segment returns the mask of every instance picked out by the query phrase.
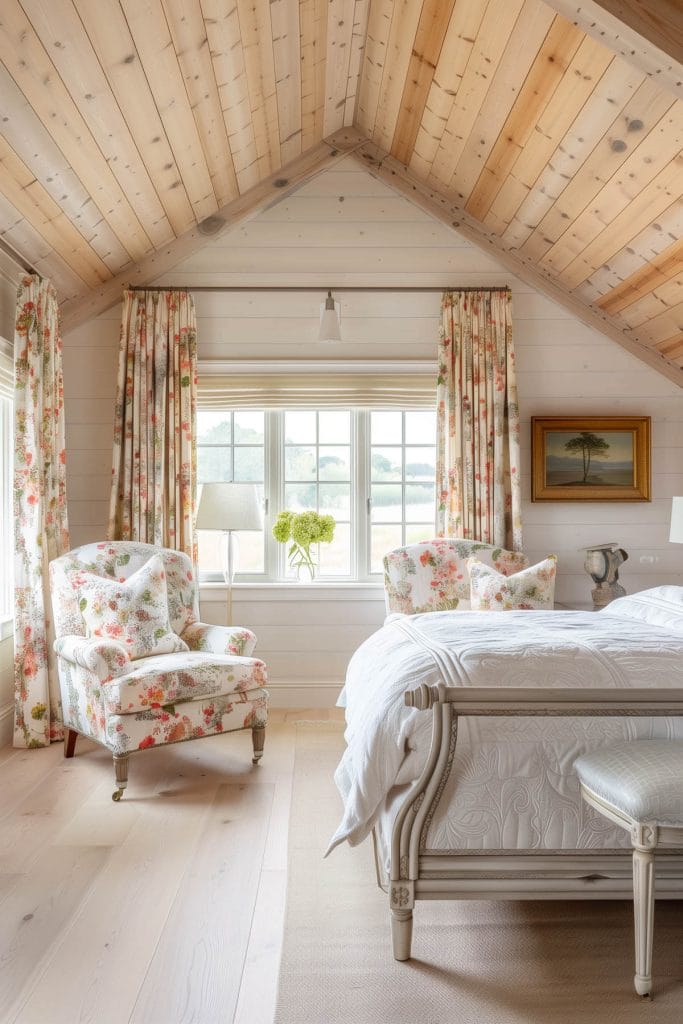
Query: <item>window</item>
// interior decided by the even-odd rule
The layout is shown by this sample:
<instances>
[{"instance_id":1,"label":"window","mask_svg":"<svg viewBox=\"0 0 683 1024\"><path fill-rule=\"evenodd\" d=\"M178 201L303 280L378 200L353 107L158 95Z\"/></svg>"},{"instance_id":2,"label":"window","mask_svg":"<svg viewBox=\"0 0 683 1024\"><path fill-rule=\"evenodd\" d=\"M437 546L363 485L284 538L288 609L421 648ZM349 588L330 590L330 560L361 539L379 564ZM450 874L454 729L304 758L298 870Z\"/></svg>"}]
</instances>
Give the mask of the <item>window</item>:
<instances>
[{"instance_id":1,"label":"window","mask_svg":"<svg viewBox=\"0 0 683 1024\"><path fill-rule=\"evenodd\" d=\"M371 412L370 452L371 522L371 572L382 572L382 559L387 550L433 537L435 517L435 416L433 412L423 410L407 412L381 410Z\"/></svg>"},{"instance_id":2,"label":"window","mask_svg":"<svg viewBox=\"0 0 683 1024\"><path fill-rule=\"evenodd\" d=\"M13 616L13 506L12 498L13 448L13 367L11 358L8 353L12 348L0 338L0 639L9 633Z\"/></svg>"},{"instance_id":3,"label":"window","mask_svg":"<svg viewBox=\"0 0 683 1024\"><path fill-rule=\"evenodd\" d=\"M262 489L267 515L263 533L242 533L237 568L240 579L265 581L289 578L284 549L272 539L269 529L282 508L302 511L311 509L334 515L337 524L333 544L322 544L316 555L320 578L331 580L378 580L386 550L433 536L435 529L435 442L436 418L434 409L394 410L308 409L223 411L213 408L198 411L198 475L200 484L212 481L254 482ZM199 567L204 577L220 579L222 562L219 534L199 531Z\"/></svg>"},{"instance_id":4,"label":"window","mask_svg":"<svg viewBox=\"0 0 683 1024\"><path fill-rule=\"evenodd\" d=\"M197 429L198 482L249 482L257 484L263 497L265 490L265 415L264 411L242 410L231 412L199 411ZM263 533L245 532L239 535L239 547L238 566L242 572L265 573ZM212 531L198 531L199 569L215 570L223 564L223 556L221 551L222 535Z\"/></svg>"}]
</instances>

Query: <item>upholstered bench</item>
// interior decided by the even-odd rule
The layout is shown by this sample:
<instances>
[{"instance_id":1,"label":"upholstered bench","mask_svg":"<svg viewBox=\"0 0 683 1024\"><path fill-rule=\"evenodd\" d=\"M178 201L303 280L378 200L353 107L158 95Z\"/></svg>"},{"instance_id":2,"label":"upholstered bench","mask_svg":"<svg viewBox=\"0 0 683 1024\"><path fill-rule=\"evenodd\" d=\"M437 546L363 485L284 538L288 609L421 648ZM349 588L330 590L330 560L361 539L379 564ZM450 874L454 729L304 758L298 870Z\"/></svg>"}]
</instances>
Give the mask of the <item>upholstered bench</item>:
<instances>
[{"instance_id":1,"label":"upholstered bench","mask_svg":"<svg viewBox=\"0 0 683 1024\"><path fill-rule=\"evenodd\" d=\"M613 822L629 830L633 847L633 869L636 971L634 981L636 991L643 996L650 994L651 984L654 901L654 853L657 848L683 847L683 744L671 741L642 740L602 749L580 757L575 764L582 795L585 801Z\"/></svg>"}]
</instances>

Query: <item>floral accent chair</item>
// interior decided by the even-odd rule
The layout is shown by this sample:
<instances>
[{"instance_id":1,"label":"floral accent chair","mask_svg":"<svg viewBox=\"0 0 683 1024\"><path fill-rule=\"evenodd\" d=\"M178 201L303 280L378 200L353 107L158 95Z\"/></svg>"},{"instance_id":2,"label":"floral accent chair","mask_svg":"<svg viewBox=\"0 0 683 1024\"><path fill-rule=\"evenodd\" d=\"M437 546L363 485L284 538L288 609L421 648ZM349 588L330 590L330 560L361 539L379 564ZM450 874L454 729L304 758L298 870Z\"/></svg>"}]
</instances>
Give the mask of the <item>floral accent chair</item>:
<instances>
[{"instance_id":1,"label":"floral accent chair","mask_svg":"<svg viewBox=\"0 0 683 1024\"><path fill-rule=\"evenodd\" d=\"M52 561L49 567L65 737L65 757L73 757L78 734L87 736L112 751L117 785L112 798L119 801L126 786L129 754L152 747L244 729L252 730L254 765L263 754L268 705L265 662L251 656L257 641L248 628L208 625L198 621L198 589L189 557L185 553L136 542L115 541L81 546Z\"/></svg>"},{"instance_id":2,"label":"floral accent chair","mask_svg":"<svg viewBox=\"0 0 683 1024\"><path fill-rule=\"evenodd\" d=\"M385 600L387 611L408 614L470 608L470 578L466 560L474 555L482 562L495 568L507 577L528 566L528 560L523 553L509 551L501 547L468 539L440 538L398 548L388 553L384 559Z\"/></svg>"}]
</instances>

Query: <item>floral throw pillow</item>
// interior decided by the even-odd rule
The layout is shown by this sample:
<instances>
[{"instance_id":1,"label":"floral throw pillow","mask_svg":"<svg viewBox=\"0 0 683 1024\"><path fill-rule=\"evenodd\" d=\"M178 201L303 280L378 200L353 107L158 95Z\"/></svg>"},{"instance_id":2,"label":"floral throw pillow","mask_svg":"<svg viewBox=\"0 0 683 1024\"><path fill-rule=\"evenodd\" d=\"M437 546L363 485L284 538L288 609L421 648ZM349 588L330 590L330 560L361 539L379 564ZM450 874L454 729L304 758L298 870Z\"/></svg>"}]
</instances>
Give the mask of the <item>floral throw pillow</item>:
<instances>
[{"instance_id":1,"label":"floral throw pillow","mask_svg":"<svg viewBox=\"0 0 683 1024\"><path fill-rule=\"evenodd\" d=\"M539 610L552 609L554 604L554 592L557 562L556 555L549 555L546 559L533 566L524 569L512 575L506 576L489 566L484 564L474 556L467 561L470 577L470 597L472 610L520 610L524 609Z\"/></svg>"},{"instance_id":2,"label":"floral throw pillow","mask_svg":"<svg viewBox=\"0 0 683 1024\"><path fill-rule=\"evenodd\" d=\"M163 560L160 555L155 555L127 579L115 580L84 571L78 573L72 578L88 637L102 637L114 639L124 644L131 659L190 650L187 644L173 632L169 619L166 577Z\"/></svg>"}]
</instances>

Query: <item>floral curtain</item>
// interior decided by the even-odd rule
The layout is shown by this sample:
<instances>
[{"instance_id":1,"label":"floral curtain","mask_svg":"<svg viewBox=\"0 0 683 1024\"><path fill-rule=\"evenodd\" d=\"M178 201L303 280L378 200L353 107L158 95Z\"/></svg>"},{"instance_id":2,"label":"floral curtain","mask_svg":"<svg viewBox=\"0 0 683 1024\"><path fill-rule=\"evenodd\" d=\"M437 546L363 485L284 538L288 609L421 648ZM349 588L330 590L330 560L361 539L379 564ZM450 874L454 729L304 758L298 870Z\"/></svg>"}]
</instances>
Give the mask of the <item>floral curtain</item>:
<instances>
[{"instance_id":1,"label":"floral curtain","mask_svg":"<svg viewBox=\"0 0 683 1024\"><path fill-rule=\"evenodd\" d=\"M447 291L443 296L437 391L437 522L440 535L466 538L496 544L512 550L522 550L519 424L512 328L510 290Z\"/></svg>"},{"instance_id":2,"label":"floral curtain","mask_svg":"<svg viewBox=\"0 0 683 1024\"><path fill-rule=\"evenodd\" d=\"M185 291L141 291L125 290L124 294L115 418L113 469L108 535L110 539L136 540L184 551L197 563L195 523L196 507L196 455L197 331L193 297Z\"/></svg>"},{"instance_id":3,"label":"floral curtain","mask_svg":"<svg viewBox=\"0 0 683 1024\"><path fill-rule=\"evenodd\" d=\"M49 282L35 275L24 276L18 289L15 331L15 425L14 448L15 609L14 635L15 665L15 747L43 747L63 736L59 688L53 644L54 636L48 577L48 562L69 549L66 493L65 434L59 314L55 290Z\"/></svg>"}]
</instances>

